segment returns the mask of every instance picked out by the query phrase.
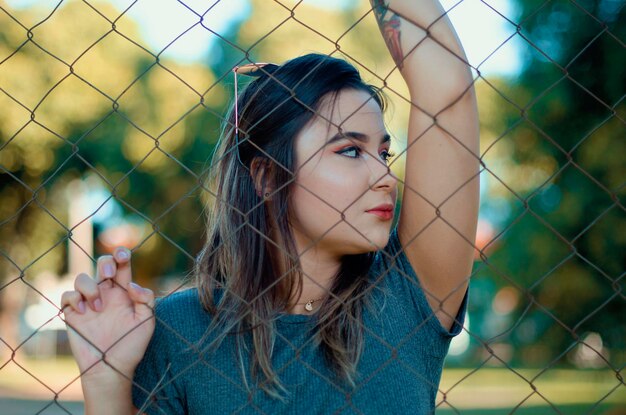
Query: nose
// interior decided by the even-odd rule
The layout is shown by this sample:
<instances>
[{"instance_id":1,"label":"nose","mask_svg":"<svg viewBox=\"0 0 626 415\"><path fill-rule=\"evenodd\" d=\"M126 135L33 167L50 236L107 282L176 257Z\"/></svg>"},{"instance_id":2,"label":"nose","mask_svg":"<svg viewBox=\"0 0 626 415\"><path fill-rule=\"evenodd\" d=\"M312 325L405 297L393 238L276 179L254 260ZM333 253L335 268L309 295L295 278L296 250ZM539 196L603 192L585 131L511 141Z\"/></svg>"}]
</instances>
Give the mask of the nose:
<instances>
[{"instance_id":1,"label":"nose","mask_svg":"<svg viewBox=\"0 0 626 415\"><path fill-rule=\"evenodd\" d=\"M392 191L396 189L398 181L398 178L393 173L388 165L380 159L373 159L370 165L370 188L373 190L377 190Z\"/></svg>"}]
</instances>

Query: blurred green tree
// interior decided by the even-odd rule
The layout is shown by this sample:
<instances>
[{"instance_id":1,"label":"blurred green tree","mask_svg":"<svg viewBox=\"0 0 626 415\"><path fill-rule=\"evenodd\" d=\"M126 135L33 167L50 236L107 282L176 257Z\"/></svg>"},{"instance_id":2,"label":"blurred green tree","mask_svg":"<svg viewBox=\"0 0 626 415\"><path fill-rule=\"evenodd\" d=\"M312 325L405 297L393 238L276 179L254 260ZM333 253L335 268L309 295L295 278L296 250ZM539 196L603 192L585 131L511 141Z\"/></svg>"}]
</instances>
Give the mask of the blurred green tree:
<instances>
[{"instance_id":1,"label":"blurred green tree","mask_svg":"<svg viewBox=\"0 0 626 415\"><path fill-rule=\"evenodd\" d=\"M132 221L137 234L130 242L136 243L137 253L133 261L137 279L146 283L153 278L190 268L194 253L198 251L204 226L198 189L205 165L216 140L226 95L209 68L202 65L182 65L175 62L157 59L155 54L139 46L137 25L107 3L70 2L52 10L44 8L13 9L0 0L0 177L0 304L9 304L5 300L18 292L23 297L24 282L39 290L37 276L44 271L59 275L67 272L68 212L67 184L74 178L91 176L90 185L98 184L115 198L103 198L88 208L95 215L101 204L114 205L122 222ZM96 224L96 236L114 224L114 217ZM95 246L94 256L106 254L113 248L100 241ZM15 339L4 339L12 347L18 346Z\"/></svg>"},{"instance_id":2,"label":"blurred green tree","mask_svg":"<svg viewBox=\"0 0 626 415\"><path fill-rule=\"evenodd\" d=\"M509 214L504 221L496 247L488 257L489 266L481 267L475 280L492 279L500 289L516 287L517 296L508 296L515 305L508 324L495 330L485 322L476 330L492 343L508 343L513 349L509 363L542 366L575 362L578 342L591 332L599 333L604 346L595 346L595 366L621 368L626 356L626 307L624 287L624 254L626 246L626 228L624 220L625 134L626 105L625 101L626 57L623 46L626 33L624 2L598 0L570 1L516 0L519 15L511 20L519 24L519 34L525 41L525 63L521 72L511 83L494 83L491 90L484 90L483 100L491 100L492 111L480 112L491 142L485 158L490 169L489 200L505 201ZM490 157L500 162L489 165Z\"/></svg>"}]
</instances>

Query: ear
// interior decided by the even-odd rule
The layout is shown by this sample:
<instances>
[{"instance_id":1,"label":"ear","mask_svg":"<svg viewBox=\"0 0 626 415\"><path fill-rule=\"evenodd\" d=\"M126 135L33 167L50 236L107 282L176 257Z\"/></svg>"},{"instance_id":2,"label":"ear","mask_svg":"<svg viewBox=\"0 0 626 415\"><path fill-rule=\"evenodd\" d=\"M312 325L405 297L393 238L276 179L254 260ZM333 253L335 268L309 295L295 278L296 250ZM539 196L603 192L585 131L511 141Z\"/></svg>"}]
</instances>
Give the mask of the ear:
<instances>
[{"instance_id":1,"label":"ear","mask_svg":"<svg viewBox=\"0 0 626 415\"><path fill-rule=\"evenodd\" d=\"M256 192L259 197L263 197L265 193L271 192L272 188L266 183L268 177L271 177L272 164L269 159L265 157L254 157L251 163L250 173L255 186Z\"/></svg>"}]
</instances>

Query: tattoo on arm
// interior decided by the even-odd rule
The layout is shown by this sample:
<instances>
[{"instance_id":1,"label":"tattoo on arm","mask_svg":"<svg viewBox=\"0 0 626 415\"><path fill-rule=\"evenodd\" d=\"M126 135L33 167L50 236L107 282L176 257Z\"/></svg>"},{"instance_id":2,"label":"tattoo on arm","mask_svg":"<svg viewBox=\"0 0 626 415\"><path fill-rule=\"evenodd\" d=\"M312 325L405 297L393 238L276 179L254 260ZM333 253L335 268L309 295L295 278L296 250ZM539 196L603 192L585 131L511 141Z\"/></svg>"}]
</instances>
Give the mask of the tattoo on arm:
<instances>
[{"instance_id":1,"label":"tattoo on arm","mask_svg":"<svg viewBox=\"0 0 626 415\"><path fill-rule=\"evenodd\" d=\"M377 20L385 41L396 64L398 69L402 69L403 65L404 55L401 48L400 38L401 34L400 27L400 19L399 15L389 10L388 6L385 4L384 0L370 0Z\"/></svg>"}]
</instances>

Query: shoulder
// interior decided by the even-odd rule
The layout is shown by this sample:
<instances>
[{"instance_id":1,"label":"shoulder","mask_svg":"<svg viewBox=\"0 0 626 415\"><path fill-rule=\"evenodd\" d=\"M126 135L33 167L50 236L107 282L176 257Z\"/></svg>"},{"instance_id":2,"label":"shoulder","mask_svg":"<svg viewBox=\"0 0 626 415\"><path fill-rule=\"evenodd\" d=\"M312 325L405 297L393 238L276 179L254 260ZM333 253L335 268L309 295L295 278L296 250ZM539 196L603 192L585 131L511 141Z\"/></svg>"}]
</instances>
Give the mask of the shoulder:
<instances>
[{"instance_id":1,"label":"shoulder","mask_svg":"<svg viewBox=\"0 0 626 415\"><path fill-rule=\"evenodd\" d=\"M158 297L155 302L155 311L161 315L170 315L174 316L183 312L193 311L198 307L202 308L199 297L198 289L194 287L190 288L186 288L178 290L161 297Z\"/></svg>"},{"instance_id":2,"label":"shoulder","mask_svg":"<svg viewBox=\"0 0 626 415\"><path fill-rule=\"evenodd\" d=\"M467 293L458 311L453 328L448 330L442 326L430 306L427 300L429 293L425 291L420 283L420 279L411 265L405 253L399 238L397 228L393 227L388 243L383 249L376 252L375 257L370 273L370 277L372 284L379 288L392 303L391 307L387 309L389 313L395 310L399 313L396 317L403 319L406 323L415 326L424 324L432 335L446 339L453 337L460 333L466 312L468 298Z\"/></svg>"}]
</instances>

